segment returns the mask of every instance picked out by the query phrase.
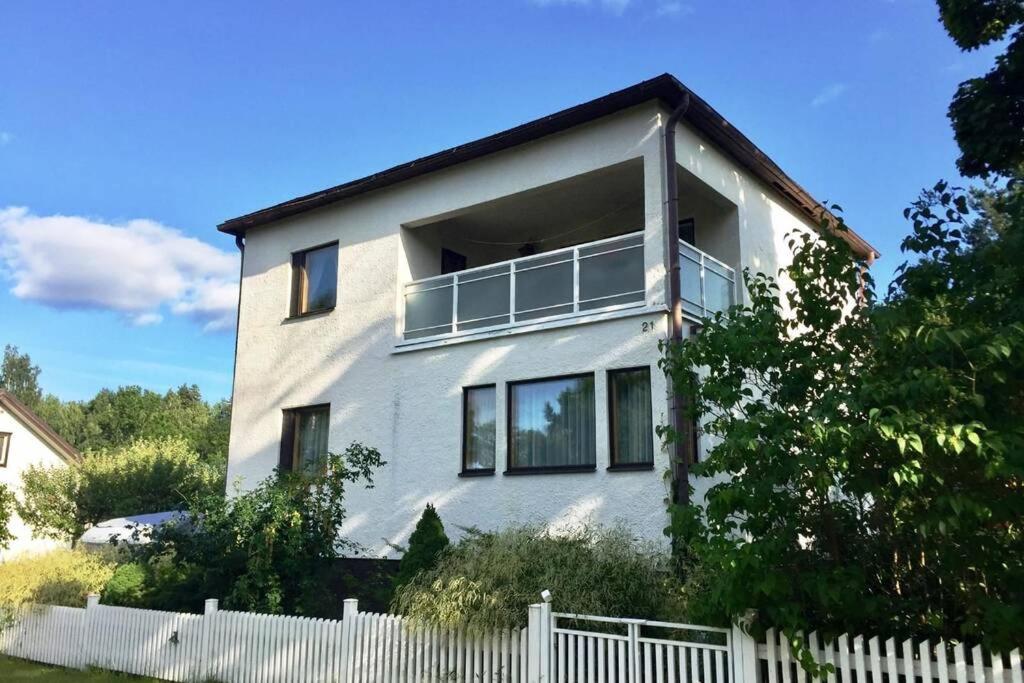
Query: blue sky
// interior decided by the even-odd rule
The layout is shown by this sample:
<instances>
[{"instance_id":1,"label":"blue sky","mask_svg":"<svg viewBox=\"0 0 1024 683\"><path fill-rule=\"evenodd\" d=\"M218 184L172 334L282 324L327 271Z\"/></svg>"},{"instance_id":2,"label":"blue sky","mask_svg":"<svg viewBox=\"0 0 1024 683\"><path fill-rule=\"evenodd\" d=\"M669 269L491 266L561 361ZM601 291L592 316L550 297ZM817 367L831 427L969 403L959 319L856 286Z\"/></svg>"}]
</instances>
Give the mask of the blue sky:
<instances>
[{"instance_id":1,"label":"blue sky","mask_svg":"<svg viewBox=\"0 0 1024 683\"><path fill-rule=\"evenodd\" d=\"M955 176L956 147L944 112L959 81L989 69L993 51L961 54L945 34L930 0L865 0L820 3L736 0L546 0L397 2L55 2L6 0L0 13L0 343L16 344L42 366L43 388L66 399L88 398L101 387L135 383L159 390L194 381L210 399L230 395L233 345L231 292L238 275L233 241L214 230L220 221L294 196L345 181L530 120L668 71L709 101L816 197L842 204L848 221L884 254L875 275L884 282L900 262L901 211L921 187Z\"/></svg>"}]
</instances>

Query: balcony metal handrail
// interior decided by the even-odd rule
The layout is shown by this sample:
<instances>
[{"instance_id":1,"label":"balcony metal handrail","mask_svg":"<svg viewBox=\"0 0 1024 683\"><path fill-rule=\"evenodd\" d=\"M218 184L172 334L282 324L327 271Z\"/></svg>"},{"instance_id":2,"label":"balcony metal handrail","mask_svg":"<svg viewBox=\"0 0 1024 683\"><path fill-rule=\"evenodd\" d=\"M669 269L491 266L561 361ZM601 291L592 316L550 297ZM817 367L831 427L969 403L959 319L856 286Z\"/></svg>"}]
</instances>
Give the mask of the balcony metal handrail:
<instances>
[{"instance_id":1,"label":"balcony metal handrail","mask_svg":"<svg viewBox=\"0 0 1024 683\"><path fill-rule=\"evenodd\" d=\"M426 325L404 330L405 340L418 342L461 334L478 333L586 313L595 313L643 304L645 289L615 292L609 295L580 298L580 264L588 259L634 249L643 249L642 230L618 236L533 255L480 266L451 273L423 278L407 283L403 289L408 313L408 296L452 288L451 317L434 325ZM516 309L516 276L545 268L561 266L568 263L573 263L571 298L544 306ZM508 278L508 311L490 315L459 320L459 285L463 287L496 278ZM639 298L633 301L600 307L587 306L596 302L630 298ZM601 245L610 245L617 242L635 242L616 248L601 250ZM495 325L473 328L472 324L493 319L497 321ZM438 329L437 334L409 338L409 335ZM553 311L551 316L536 316L547 309ZM641 278L644 269L641 265L639 273ZM528 315L526 320L516 318ZM581 312L581 304L587 307ZM565 310L571 306L571 313Z\"/></svg>"},{"instance_id":2,"label":"balcony metal handrail","mask_svg":"<svg viewBox=\"0 0 1024 683\"><path fill-rule=\"evenodd\" d=\"M722 261L706 253L687 242L679 240L678 246L680 253L680 257L696 264L698 268L700 284L699 298L688 297L685 288L685 281L681 282L681 292L684 303L684 312L686 312L686 304L691 302L700 310L695 313L705 316L723 309L719 308L709 308L707 300L707 267L709 263L716 267L711 269L716 276L721 277L730 283L729 300L727 307L733 305L737 298L736 293L737 281L734 269ZM695 252L694 256L687 252ZM684 277L681 271L680 278Z\"/></svg>"}]
</instances>

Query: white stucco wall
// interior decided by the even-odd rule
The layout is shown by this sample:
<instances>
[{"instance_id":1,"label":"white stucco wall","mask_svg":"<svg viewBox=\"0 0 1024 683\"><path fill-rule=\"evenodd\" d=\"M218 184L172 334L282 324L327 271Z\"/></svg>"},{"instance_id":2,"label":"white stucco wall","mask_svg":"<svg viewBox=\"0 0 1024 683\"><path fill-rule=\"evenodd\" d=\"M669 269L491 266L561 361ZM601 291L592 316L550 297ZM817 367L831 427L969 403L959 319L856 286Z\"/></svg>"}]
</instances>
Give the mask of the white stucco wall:
<instances>
[{"instance_id":1,"label":"white stucco wall","mask_svg":"<svg viewBox=\"0 0 1024 683\"><path fill-rule=\"evenodd\" d=\"M51 466L67 466L67 464L17 418L0 406L0 432L7 432L11 434L6 467L0 467L0 482L16 493L20 500L21 490L21 475L30 465ZM43 552L68 545L52 540L34 538L31 529L14 513L9 528L16 538L6 550L0 551L0 562L25 553Z\"/></svg>"},{"instance_id":2,"label":"white stucco wall","mask_svg":"<svg viewBox=\"0 0 1024 683\"><path fill-rule=\"evenodd\" d=\"M247 488L269 474L278 462L283 409L327 402L331 405L329 449L339 451L354 440L379 448L387 461L372 490L351 490L346 535L364 545L372 557L388 553L388 543L405 543L426 503L433 503L452 534L458 525L494 528L515 522L541 521L557 526L588 518L601 522L624 521L641 537L663 541L666 455L659 447L654 471L608 472L607 370L639 366L651 366L654 423L666 422L665 382L657 368L658 340L667 336L664 278L662 107L652 102L544 139L250 231L246 238L228 480ZM396 353L402 327L401 285L411 278L400 227L634 158L643 159L647 308L630 317ZM593 371L596 379L597 472L503 476L506 457L506 383L511 381ZM776 270L785 230L800 221L728 160L683 128L678 138L680 164L737 208L740 236L736 251L743 265ZM339 279L337 308L329 314L289 321L290 252L333 240L339 240ZM489 477L460 478L462 386L497 384L497 474Z\"/></svg>"}]
</instances>

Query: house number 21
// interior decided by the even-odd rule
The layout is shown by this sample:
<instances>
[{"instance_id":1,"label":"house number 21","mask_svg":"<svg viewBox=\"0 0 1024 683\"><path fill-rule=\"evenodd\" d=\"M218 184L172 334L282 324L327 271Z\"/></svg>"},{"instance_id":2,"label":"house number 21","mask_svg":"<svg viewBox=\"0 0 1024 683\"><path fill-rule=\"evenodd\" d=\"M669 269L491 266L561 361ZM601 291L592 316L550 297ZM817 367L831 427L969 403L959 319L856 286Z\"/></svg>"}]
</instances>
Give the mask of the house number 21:
<instances>
[{"instance_id":1,"label":"house number 21","mask_svg":"<svg viewBox=\"0 0 1024 683\"><path fill-rule=\"evenodd\" d=\"M642 324L642 333L653 332L655 329L655 321L643 321Z\"/></svg>"}]
</instances>

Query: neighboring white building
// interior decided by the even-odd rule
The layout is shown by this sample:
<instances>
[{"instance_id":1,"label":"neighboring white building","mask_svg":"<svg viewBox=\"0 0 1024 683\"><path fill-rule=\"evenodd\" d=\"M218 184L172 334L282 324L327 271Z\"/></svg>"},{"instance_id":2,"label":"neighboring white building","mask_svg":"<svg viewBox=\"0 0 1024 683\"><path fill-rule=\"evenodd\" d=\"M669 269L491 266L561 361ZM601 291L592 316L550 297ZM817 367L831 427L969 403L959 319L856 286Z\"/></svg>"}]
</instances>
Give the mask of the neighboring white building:
<instances>
[{"instance_id":1,"label":"neighboring white building","mask_svg":"<svg viewBox=\"0 0 1024 683\"><path fill-rule=\"evenodd\" d=\"M52 428L10 393L0 389L0 483L4 484L20 498L21 494L22 473L31 466L77 466L81 459L80 453L55 432ZM15 538L6 550L0 550L0 562L24 553L43 552L60 547L68 547L69 544L47 539L34 538L31 530L14 512L9 527Z\"/></svg>"},{"instance_id":2,"label":"neighboring white building","mask_svg":"<svg viewBox=\"0 0 1024 683\"><path fill-rule=\"evenodd\" d=\"M659 343L673 332L671 270L678 258L686 330L706 311L721 309L743 295L736 282L743 267L774 274L787 261L786 233L815 229L821 206L711 107L668 74L507 131L222 223L219 230L236 236L243 258L228 478L250 488L278 467L293 467L325 450L341 451L354 440L378 448L387 460L372 490L352 489L348 495L350 514L344 533L378 555L407 539L426 503L433 503L447 526L492 528L515 522L542 521L555 526L590 518L600 522L625 521L644 538L663 539L669 458L655 431L669 419L668 390L658 366ZM677 215L668 200L673 169L679 196ZM670 136L665 131L672 112L689 103ZM872 248L851 232L850 243L866 258Z\"/></svg>"}]
</instances>

